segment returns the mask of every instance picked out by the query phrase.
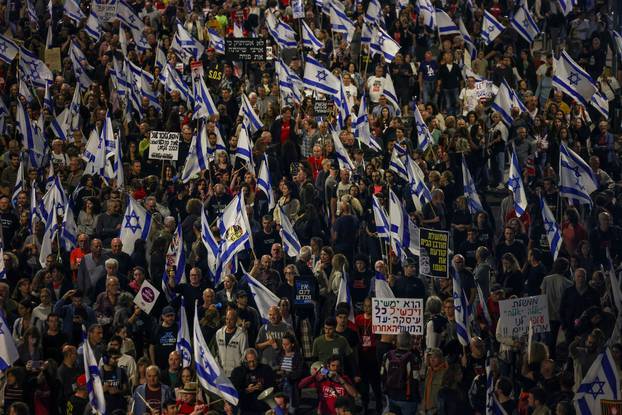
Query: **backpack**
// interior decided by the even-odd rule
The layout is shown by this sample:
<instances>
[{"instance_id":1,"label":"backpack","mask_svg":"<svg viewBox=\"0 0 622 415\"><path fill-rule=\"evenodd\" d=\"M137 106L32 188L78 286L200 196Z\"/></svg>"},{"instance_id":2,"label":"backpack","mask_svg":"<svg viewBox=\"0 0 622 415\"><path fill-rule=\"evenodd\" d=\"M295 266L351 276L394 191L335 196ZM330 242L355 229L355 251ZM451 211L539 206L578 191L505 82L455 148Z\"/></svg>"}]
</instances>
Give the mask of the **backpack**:
<instances>
[{"instance_id":1,"label":"backpack","mask_svg":"<svg viewBox=\"0 0 622 415\"><path fill-rule=\"evenodd\" d=\"M411 396L411 383L409 380L409 372L413 371L412 365L409 371L407 365L410 360L411 362L412 352L400 353L398 354L397 350L391 350L387 355L386 373L384 383L385 391L396 393L406 392L407 401Z\"/></svg>"}]
</instances>

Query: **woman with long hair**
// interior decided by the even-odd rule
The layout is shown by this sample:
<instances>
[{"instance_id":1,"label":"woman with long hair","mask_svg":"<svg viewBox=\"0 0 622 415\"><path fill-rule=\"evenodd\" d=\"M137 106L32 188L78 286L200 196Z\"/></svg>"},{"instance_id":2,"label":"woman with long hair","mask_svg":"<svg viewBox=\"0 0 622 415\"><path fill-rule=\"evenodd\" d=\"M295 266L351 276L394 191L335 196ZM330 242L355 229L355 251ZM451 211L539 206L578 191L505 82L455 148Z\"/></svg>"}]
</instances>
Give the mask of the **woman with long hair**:
<instances>
[{"instance_id":1,"label":"woman with long hair","mask_svg":"<svg viewBox=\"0 0 622 415\"><path fill-rule=\"evenodd\" d=\"M522 275L518 261L512 253L504 253L501 259L501 271L497 277L497 280L504 289L506 295L511 296L509 295L521 296L523 290L524 284Z\"/></svg>"}]
</instances>

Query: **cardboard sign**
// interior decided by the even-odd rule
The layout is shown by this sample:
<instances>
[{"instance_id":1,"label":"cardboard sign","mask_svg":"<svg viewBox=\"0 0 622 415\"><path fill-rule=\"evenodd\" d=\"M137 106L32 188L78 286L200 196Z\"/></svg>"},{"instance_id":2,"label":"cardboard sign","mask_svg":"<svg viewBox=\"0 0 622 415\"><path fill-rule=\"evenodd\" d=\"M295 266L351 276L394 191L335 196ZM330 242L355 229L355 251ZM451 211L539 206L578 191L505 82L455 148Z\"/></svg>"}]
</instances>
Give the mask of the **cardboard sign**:
<instances>
[{"instance_id":1,"label":"cardboard sign","mask_svg":"<svg viewBox=\"0 0 622 415\"><path fill-rule=\"evenodd\" d=\"M537 296L527 297L504 300L499 302L500 314L499 324L500 334L507 337L518 338L528 333L530 320L534 334L543 333L550 331L550 325L547 301L544 295Z\"/></svg>"},{"instance_id":2,"label":"cardboard sign","mask_svg":"<svg viewBox=\"0 0 622 415\"><path fill-rule=\"evenodd\" d=\"M168 160L178 160L180 133L161 131L151 131L150 137L149 154L149 159Z\"/></svg>"},{"instance_id":3,"label":"cardboard sign","mask_svg":"<svg viewBox=\"0 0 622 415\"><path fill-rule=\"evenodd\" d=\"M475 83L476 94L478 98L478 99L482 100L483 99L487 99L491 98L493 93L492 86L493 85L492 81L481 81Z\"/></svg>"},{"instance_id":4,"label":"cardboard sign","mask_svg":"<svg viewBox=\"0 0 622 415\"><path fill-rule=\"evenodd\" d=\"M91 4L92 9L98 18L99 22L111 22L117 18L117 6L118 2L115 0L94 0Z\"/></svg>"},{"instance_id":5,"label":"cardboard sign","mask_svg":"<svg viewBox=\"0 0 622 415\"><path fill-rule=\"evenodd\" d=\"M315 99L314 102L314 113L316 117L324 117L329 116L332 110L332 101L327 100L329 99L323 98L325 99Z\"/></svg>"},{"instance_id":6,"label":"cardboard sign","mask_svg":"<svg viewBox=\"0 0 622 415\"><path fill-rule=\"evenodd\" d=\"M431 277L440 278L449 277L449 232L429 229L424 228L420 228L420 258L419 260L420 274Z\"/></svg>"},{"instance_id":7,"label":"cardboard sign","mask_svg":"<svg viewBox=\"0 0 622 415\"><path fill-rule=\"evenodd\" d=\"M52 48L48 49L46 48L44 52L44 60L49 69L53 71L62 71L62 62L60 48Z\"/></svg>"},{"instance_id":8,"label":"cardboard sign","mask_svg":"<svg viewBox=\"0 0 622 415\"><path fill-rule=\"evenodd\" d=\"M423 335L423 299L399 298L372 298L372 333L377 334L398 334L402 332L407 332L413 335Z\"/></svg>"},{"instance_id":9,"label":"cardboard sign","mask_svg":"<svg viewBox=\"0 0 622 415\"><path fill-rule=\"evenodd\" d=\"M266 61L266 40L262 38L225 38L225 58L229 60L242 61Z\"/></svg>"},{"instance_id":10,"label":"cardboard sign","mask_svg":"<svg viewBox=\"0 0 622 415\"><path fill-rule=\"evenodd\" d=\"M153 308L160 294L160 293L149 281L145 280L141 286L137 294L134 299L134 303L142 310L146 313L149 314Z\"/></svg>"}]
</instances>

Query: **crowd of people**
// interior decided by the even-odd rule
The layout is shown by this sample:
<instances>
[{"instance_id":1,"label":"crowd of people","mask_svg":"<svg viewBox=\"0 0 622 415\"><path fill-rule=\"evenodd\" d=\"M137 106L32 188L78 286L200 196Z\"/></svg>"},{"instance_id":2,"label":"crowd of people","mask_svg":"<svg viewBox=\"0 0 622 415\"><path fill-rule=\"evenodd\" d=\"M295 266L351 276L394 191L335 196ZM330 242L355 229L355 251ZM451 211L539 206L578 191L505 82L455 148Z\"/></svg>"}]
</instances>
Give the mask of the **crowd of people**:
<instances>
[{"instance_id":1,"label":"crowd of people","mask_svg":"<svg viewBox=\"0 0 622 415\"><path fill-rule=\"evenodd\" d=\"M607 2L546 0L350 1L251 0L75 2L16 0L0 4L0 97L0 216L3 256L0 265L0 332L1 412L11 415L81 415L105 408L106 414L328 414L549 414L598 413L577 404L583 380L601 356L613 356L617 380L622 372L619 283L616 277L622 254L620 74L621 40ZM398 198L407 228L448 231L452 275L435 279L421 274L418 248L394 234L380 225L374 203L390 212L391 198ZM372 302L381 279L394 297L423 299L423 335L374 333ZM544 294L551 329L533 336L511 336L499 330L500 300ZM556 62L563 50L592 78L610 116L555 86ZM588 203L576 204L560 193L560 145L573 151L589 168L595 189ZM218 367L207 371L180 347L182 310L192 334L198 325ZM265 39L267 60L239 62L217 41L232 37ZM341 103L334 104L321 85L299 84L311 57L341 81ZM150 142L153 130L180 134L175 160L151 159ZM150 217L150 230L139 238L125 239L123 230L134 225L130 203L138 203ZM247 230L252 237L230 262L215 266L214 252ZM531 43L509 23L519 9L527 9L541 33ZM235 200L244 201L246 223L223 229L218 225L226 208ZM372 26L388 35L400 50L390 57L363 36ZM461 338L453 286L458 280L466 298L468 339ZM506 184L515 157L527 201L517 210L516 186ZM558 223L560 239L552 250L540 197ZM278 298L278 303L260 305L247 274ZM136 298L146 281L159 292L148 312ZM497 91L506 86L515 94L509 109L494 105ZM437 6L461 31L442 32L441 18L430 24ZM492 41L485 25L490 14L505 28ZM205 384L234 386L236 402L223 389L205 388ZM193 168L203 139L208 159ZM51 214L44 202L53 191L58 198ZM98 401L96 378L101 383L105 402ZM349 292L346 302L339 293L344 280ZM18 351L13 363L8 351L11 341ZM71 237L68 216L75 220L75 239ZM315 105L328 98L328 113ZM97 14L113 5L116 15ZM307 28L319 44L308 44ZM97 364L84 363L92 353Z\"/></svg>"}]
</instances>

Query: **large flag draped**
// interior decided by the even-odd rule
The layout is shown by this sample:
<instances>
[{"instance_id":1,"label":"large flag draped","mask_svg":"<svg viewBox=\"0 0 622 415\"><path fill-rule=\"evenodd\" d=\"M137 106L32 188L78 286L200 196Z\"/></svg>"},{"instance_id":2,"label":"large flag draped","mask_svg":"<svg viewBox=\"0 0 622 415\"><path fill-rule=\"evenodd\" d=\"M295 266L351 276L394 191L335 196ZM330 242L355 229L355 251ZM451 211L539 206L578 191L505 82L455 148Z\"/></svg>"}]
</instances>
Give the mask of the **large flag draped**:
<instances>
[{"instance_id":1,"label":"large flag draped","mask_svg":"<svg viewBox=\"0 0 622 415\"><path fill-rule=\"evenodd\" d=\"M519 218L524 213L527 207L527 200L521 174L521 168L515 151L512 152L509 175L507 185L513 195L515 213Z\"/></svg>"},{"instance_id":2,"label":"large flag draped","mask_svg":"<svg viewBox=\"0 0 622 415\"><path fill-rule=\"evenodd\" d=\"M188 323L184 297L182 295L181 300L181 305L179 309L180 316L176 344L176 348L182 360L182 367L190 367L192 363L192 350L189 326Z\"/></svg>"},{"instance_id":3,"label":"large flag draped","mask_svg":"<svg viewBox=\"0 0 622 415\"><path fill-rule=\"evenodd\" d=\"M581 157L563 143L560 146L560 164L559 168L560 184L560 196L565 197L580 204L592 204L590 194L597 190L598 186L593 172L591 168Z\"/></svg>"},{"instance_id":4,"label":"large flag draped","mask_svg":"<svg viewBox=\"0 0 622 415\"><path fill-rule=\"evenodd\" d=\"M120 237L123 243L123 251L129 254L133 253L135 241L139 239L147 240L151 227L152 215L142 206L128 194L128 204L125 211L120 232Z\"/></svg>"},{"instance_id":5,"label":"large flag draped","mask_svg":"<svg viewBox=\"0 0 622 415\"><path fill-rule=\"evenodd\" d=\"M601 414L601 401L605 399L612 400L616 400L620 399L620 377L619 379L617 364L613 357L609 348L608 348L596 358L578 388L573 401L577 413L581 415L594 415Z\"/></svg>"},{"instance_id":6,"label":"large flag draped","mask_svg":"<svg viewBox=\"0 0 622 415\"><path fill-rule=\"evenodd\" d=\"M553 82L553 86L557 88L575 100L582 105L587 108L592 96L597 92L597 88L591 76L576 63L568 54L564 49L559 58L555 60Z\"/></svg>"}]
</instances>

